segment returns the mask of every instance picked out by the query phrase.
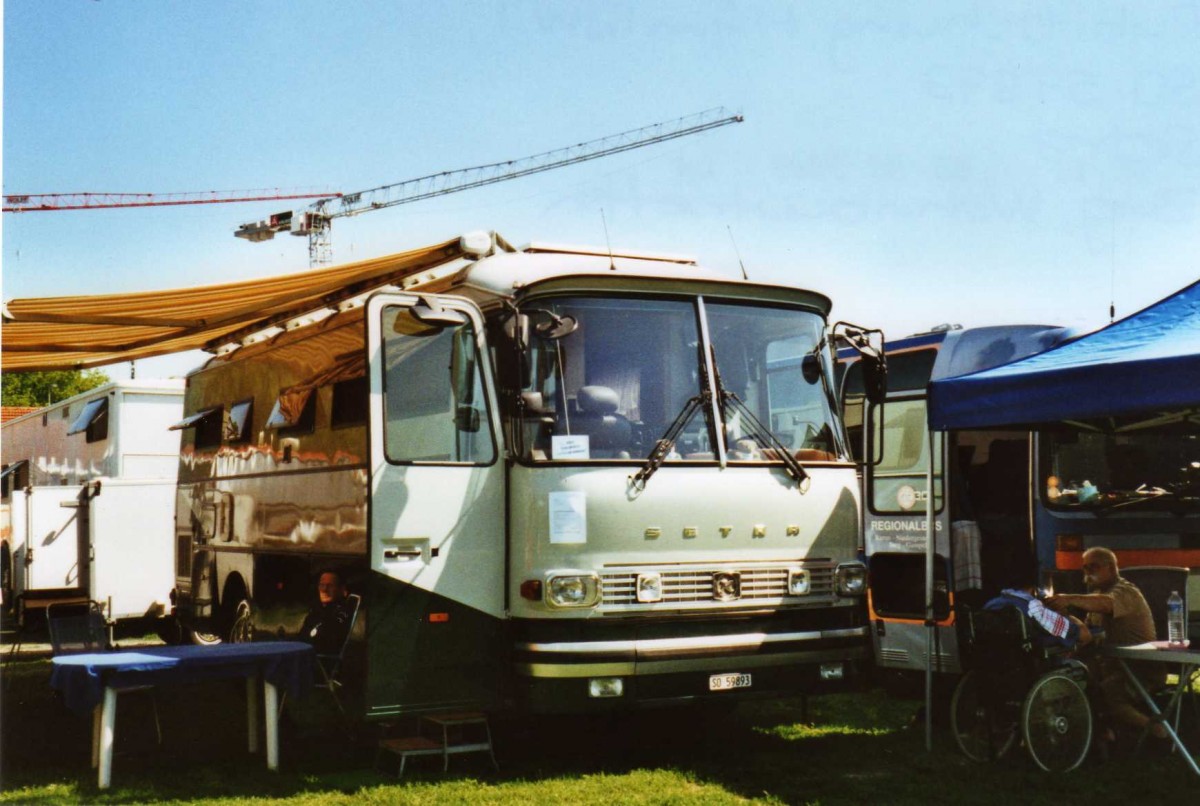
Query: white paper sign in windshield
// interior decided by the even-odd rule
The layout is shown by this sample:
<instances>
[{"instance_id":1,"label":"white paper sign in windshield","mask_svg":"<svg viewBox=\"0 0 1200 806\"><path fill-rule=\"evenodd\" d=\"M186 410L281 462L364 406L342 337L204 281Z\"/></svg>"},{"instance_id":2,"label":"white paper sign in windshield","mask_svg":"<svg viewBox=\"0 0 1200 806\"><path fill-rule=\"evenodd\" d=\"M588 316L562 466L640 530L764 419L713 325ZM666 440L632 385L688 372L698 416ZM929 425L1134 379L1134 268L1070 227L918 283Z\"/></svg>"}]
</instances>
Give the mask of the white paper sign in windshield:
<instances>
[{"instance_id":1,"label":"white paper sign in windshield","mask_svg":"<svg viewBox=\"0 0 1200 806\"><path fill-rule=\"evenodd\" d=\"M586 460L590 458L589 435L554 435L552 439L552 460Z\"/></svg>"}]
</instances>

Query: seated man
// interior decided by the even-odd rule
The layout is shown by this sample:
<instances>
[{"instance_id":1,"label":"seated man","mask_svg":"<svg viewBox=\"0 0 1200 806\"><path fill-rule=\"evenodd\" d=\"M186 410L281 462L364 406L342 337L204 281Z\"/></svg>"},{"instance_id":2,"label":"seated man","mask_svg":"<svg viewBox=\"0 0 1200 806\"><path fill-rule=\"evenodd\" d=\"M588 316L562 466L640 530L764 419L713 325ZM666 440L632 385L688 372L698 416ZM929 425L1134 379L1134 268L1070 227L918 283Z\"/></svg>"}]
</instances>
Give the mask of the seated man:
<instances>
[{"instance_id":1,"label":"seated man","mask_svg":"<svg viewBox=\"0 0 1200 806\"><path fill-rule=\"evenodd\" d=\"M320 574L318 582L318 604L310 612L303 623L298 638L313 645L318 655L335 655L340 652L351 627L354 606L339 572L328 568Z\"/></svg>"},{"instance_id":2,"label":"seated man","mask_svg":"<svg viewBox=\"0 0 1200 806\"><path fill-rule=\"evenodd\" d=\"M1117 558L1110 549L1097 547L1084 551L1082 568L1089 593L1056 595L1047 600L1047 606L1061 613L1072 606L1086 612L1088 625L1093 629L1103 629L1105 641L1114 645L1132 645L1153 641L1156 636L1152 614L1140 590L1119 575ZM1168 734L1161 723L1153 723L1149 716L1139 709L1138 702L1120 666L1114 659L1096 656L1090 659L1089 666L1096 682L1102 714L1118 725L1140 731L1149 726L1151 734L1158 738L1166 738ZM1166 680L1161 666L1153 665L1147 668L1131 668L1145 687L1151 690L1160 687Z\"/></svg>"}]
</instances>

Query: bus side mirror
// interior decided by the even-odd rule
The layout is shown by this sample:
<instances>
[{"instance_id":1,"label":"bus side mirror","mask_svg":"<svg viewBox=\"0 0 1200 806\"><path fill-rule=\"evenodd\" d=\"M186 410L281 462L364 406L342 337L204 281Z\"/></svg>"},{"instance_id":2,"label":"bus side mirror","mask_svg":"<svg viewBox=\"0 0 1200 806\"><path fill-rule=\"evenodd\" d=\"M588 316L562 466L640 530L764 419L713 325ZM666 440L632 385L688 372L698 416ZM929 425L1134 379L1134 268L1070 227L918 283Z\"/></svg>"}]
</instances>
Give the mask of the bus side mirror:
<instances>
[{"instance_id":1,"label":"bus side mirror","mask_svg":"<svg viewBox=\"0 0 1200 806\"><path fill-rule=\"evenodd\" d=\"M888 385L886 360L883 355L877 355L865 353L861 355L862 375L865 396L870 404L878 405L883 402L887 394Z\"/></svg>"},{"instance_id":2,"label":"bus side mirror","mask_svg":"<svg viewBox=\"0 0 1200 806\"><path fill-rule=\"evenodd\" d=\"M520 377L520 384L523 389L532 382L533 374L533 368L530 363L530 357L526 353L530 340L531 323L528 314L515 312L503 322L503 333L511 346L514 350Z\"/></svg>"},{"instance_id":3,"label":"bus side mirror","mask_svg":"<svg viewBox=\"0 0 1200 806\"><path fill-rule=\"evenodd\" d=\"M865 467L874 468L881 463L883 455L884 430L875 428L876 417L882 417L882 406L868 402L863 408L863 424L862 439L863 463Z\"/></svg>"},{"instance_id":4,"label":"bus side mirror","mask_svg":"<svg viewBox=\"0 0 1200 806\"><path fill-rule=\"evenodd\" d=\"M465 403L469 409L469 404L474 402L475 383L477 374L475 356L474 332L469 329L463 328L455 331L451 352L450 374L454 400L458 402L461 409Z\"/></svg>"},{"instance_id":5,"label":"bus side mirror","mask_svg":"<svg viewBox=\"0 0 1200 806\"><path fill-rule=\"evenodd\" d=\"M459 432L470 433L475 433L479 432L481 424L479 410L470 406L457 406L455 413L455 422L456 428Z\"/></svg>"},{"instance_id":6,"label":"bus side mirror","mask_svg":"<svg viewBox=\"0 0 1200 806\"><path fill-rule=\"evenodd\" d=\"M819 382L822 374L820 362L819 358L814 353L808 353L803 358L801 362L801 373L804 380L810 384L815 384Z\"/></svg>"},{"instance_id":7,"label":"bus side mirror","mask_svg":"<svg viewBox=\"0 0 1200 806\"><path fill-rule=\"evenodd\" d=\"M519 351L523 351L529 343L530 333L530 319L528 315L523 313L515 313L506 320L503 326L505 335Z\"/></svg>"}]
</instances>

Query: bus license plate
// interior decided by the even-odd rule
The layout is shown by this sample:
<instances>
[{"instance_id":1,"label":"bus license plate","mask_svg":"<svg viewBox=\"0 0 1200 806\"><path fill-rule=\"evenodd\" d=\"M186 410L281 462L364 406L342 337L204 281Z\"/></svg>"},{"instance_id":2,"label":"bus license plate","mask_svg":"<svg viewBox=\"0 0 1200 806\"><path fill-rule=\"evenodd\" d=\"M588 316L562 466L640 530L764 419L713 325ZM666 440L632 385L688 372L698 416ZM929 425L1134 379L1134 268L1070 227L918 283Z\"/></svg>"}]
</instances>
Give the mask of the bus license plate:
<instances>
[{"instance_id":1,"label":"bus license plate","mask_svg":"<svg viewBox=\"0 0 1200 806\"><path fill-rule=\"evenodd\" d=\"M719 691L740 688L747 688L751 687L751 674L731 673L733 674L722 674L710 676L709 683L709 687L710 691Z\"/></svg>"}]
</instances>

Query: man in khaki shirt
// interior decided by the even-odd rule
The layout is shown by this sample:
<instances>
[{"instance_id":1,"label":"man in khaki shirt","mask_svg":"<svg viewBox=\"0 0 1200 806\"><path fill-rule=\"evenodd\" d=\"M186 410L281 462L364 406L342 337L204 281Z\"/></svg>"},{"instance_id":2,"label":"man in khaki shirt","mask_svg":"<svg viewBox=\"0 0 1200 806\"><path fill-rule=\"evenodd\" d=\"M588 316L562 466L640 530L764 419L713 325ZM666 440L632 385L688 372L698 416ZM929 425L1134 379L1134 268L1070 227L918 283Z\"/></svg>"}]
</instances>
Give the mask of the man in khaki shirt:
<instances>
[{"instance_id":1,"label":"man in khaki shirt","mask_svg":"<svg viewBox=\"0 0 1200 806\"><path fill-rule=\"evenodd\" d=\"M1097 547L1087 550L1083 556L1084 581L1090 593L1057 595L1047 599L1046 606L1063 613L1071 606L1087 612L1087 623L1094 633L1103 629L1104 642L1116 645L1133 645L1155 640L1156 636L1152 614L1140 590L1119 575L1117 558L1111 550ZM1099 704L1104 715L1114 722L1141 731L1151 724L1151 718L1137 707L1137 702L1118 663L1109 658L1093 657L1089 663L1099 694ZM1132 669L1148 688L1160 687L1165 680L1159 665ZM1150 726L1152 735L1164 739L1168 734L1162 724L1156 723Z\"/></svg>"}]
</instances>

